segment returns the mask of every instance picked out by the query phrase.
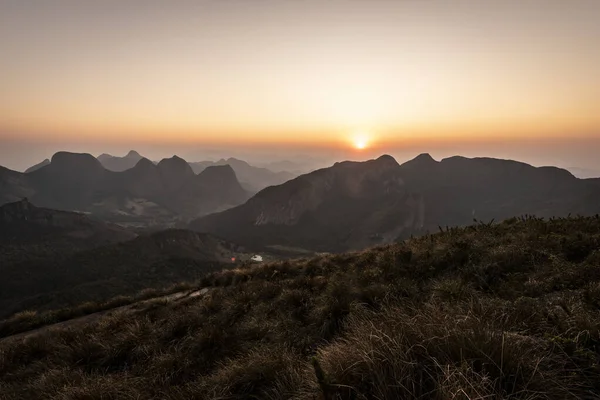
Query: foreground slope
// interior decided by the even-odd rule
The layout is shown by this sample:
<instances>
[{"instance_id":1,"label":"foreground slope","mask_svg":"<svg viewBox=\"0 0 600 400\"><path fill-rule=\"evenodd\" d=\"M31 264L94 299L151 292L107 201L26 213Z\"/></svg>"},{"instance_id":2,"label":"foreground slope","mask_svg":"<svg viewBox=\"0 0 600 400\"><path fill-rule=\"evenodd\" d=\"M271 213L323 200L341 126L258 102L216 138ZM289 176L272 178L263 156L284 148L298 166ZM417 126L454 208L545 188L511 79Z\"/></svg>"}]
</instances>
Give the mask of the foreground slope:
<instances>
[{"instance_id":1,"label":"foreground slope","mask_svg":"<svg viewBox=\"0 0 600 400\"><path fill-rule=\"evenodd\" d=\"M0 340L0 386L5 399L68 398L205 399L450 399L535 399L600 398L600 217L544 220L532 218L508 220L498 225L480 224L464 228L456 228L405 242L360 252L218 272L204 279L201 286L208 288L206 295L168 303L158 301L135 313L116 314L70 330L49 331L20 340Z\"/></svg>"}]
</instances>

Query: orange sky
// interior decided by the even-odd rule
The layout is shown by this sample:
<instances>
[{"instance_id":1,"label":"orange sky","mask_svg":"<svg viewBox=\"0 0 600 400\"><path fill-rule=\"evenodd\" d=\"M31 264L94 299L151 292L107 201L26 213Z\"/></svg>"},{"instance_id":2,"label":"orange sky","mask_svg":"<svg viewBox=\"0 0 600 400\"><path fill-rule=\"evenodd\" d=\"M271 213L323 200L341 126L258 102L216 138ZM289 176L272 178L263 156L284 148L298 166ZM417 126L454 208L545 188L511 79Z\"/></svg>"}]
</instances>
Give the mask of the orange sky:
<instances>
[{"instance_id":1,"label":"orange sky","mask_svg":"<svg viewBox=\"0 0 600 400\"><path fill-rule=\"evenodd\" d=\"M6 0L0 4L0 140L21 139L63 142L82 139L105 143L308 144L317 147L352 146L355 135L367 135L371 146L392 146L433 142L530 138L600 138L600 0L461 1L371 0L258 1L246 0L210 1L106 0L93 2L74 0L36 1Z\"/></svg>"}]
</instances>

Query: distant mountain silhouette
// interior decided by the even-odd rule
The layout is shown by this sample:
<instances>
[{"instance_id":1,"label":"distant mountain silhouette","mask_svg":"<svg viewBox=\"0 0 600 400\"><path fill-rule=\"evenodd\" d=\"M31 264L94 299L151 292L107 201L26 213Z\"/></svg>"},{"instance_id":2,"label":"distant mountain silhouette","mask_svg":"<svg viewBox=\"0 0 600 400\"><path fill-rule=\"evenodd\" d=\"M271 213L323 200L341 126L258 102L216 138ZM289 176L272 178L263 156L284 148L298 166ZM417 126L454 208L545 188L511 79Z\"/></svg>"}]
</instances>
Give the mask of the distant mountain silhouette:
<instances>
[{"instance_id":1,"label":"distant mountain silhouette","mask_svg":"<svg viewBox=\"0 0 600 400\"><path fill-rule=\"evenodd\" d=\"M97 157L101 164L108 170L116 172L121 172L126 170L132 168L143 158L137 151L131 150L126 156L122 157L113 156L108 154L103 154Z\"/></svg>"},{"instance_id":2,"label":"distant mountain silhouette","mask_svg":"<svg viewBox=\"0 0 600 400\"><path fill-rule=\"evenodd\" d=\"M228 165L232 167L237 177L244 188L252 192L256 192L269 186L278 185L296 177L298 175L287 171L274 172L266 168L261 168L253 166L242 160L232 158L224 159L214 162L207 161L190 163L195 173L199 173L209 166L219 166Z\"/></svg>"},{"instance_id":3,"label":"distant mountain silhouette","mask_svg":"<svg viewBox=\"0 0 600 400\"><path fill-rule=\"evenodd\" d=\"M589 215L600 212L600 185L593 180L580 180L565 170L553 167L536 168L516 161L481 158L450 157L439 162L427 154L423 154L400 166L390 155L366 162L345 162L301 176L282 185L265 189L240 206L195 220L189 225L198 231L212 233L238 243L260 248L276 245L292 246L321 251L338 251L364 247L369 244L386 242L429 231L437 231L439 226L469 225L475 217L480 220L503 219L528 213L546 217L573 214Z\"/></svg>"},{"instance_id":4,"label":"distant mountain silhouette","mask_svg":"<svg viewBox=\"0 0 600 400\"><path fill-rule=\"evenodd\" d=\"M51 163L49 159L46 159L41 162L37 164L32 166L25 170L25 174L26 173L32 172L41 168Z\"/></svg>"},{"instance_id":5,"label":"distant mountain silhouette","mask_svg":"<svg viewBox=\"0 0 600 400\"><path fill-rule=\"evenodd\" d=\"M99 160L88 154L82 154L59 152L52 157L50 164L29 173L23 174L6 169L0 169L0 199L3 203L17 200L23 197L29 197L34 204L55 209L85 211L113 222L173 225L180 219L187 219L203 215L243 203L248 197L247 192L241 188L234 172L230 169L214 172L211 166L206 174L196 175L186 161L176 156L162 160L156 165L143 157L131 168L121 172L107 171ZM210 176L216 174L217 178Z\"/></svg>"},{"instance_id":6,"label":"distant mountain silhouette","mask_svg":"<svg viewBox=\"0 0 600 400\"><path fill-rule=\"evenodd\" d=\"M167 159L153 163L157 165L163 163L162 169L163 173L170 174L169 169L177 170L177 182L170 182L170 184L176 185L181 182L181 177L185 174L189 175L189 171L198 174L208 167L213 166L218 166L229 165L233 168L240 183L247 190L254 193L266 187L283 183L299 175L298 173L293 173L285 171L274 172L266 168L261 168L253 166L242 160L232 158L219 160L215 162L209 161L192 162L188 163L191 169L189 170L183 166L184 160L174 155L171 159ZM107 154L103 154L97 157L100 162L107 170L115 172L122 172L133 168L138 162L144 158L138 152L131 150L125 157L117 157Z\"/></svg>"},{"instance_id":7,"label":"distant mountain silhouette","mask_svg":"<svg viewBox=\"0 0 600 400\"><path fill-rule=\"evenodd\" d=\"M313 165L319 165L323 163L314 160L300 163L296 161L283 160L279 161L274 161L261 163L256 166L268 169L274 172L288 172L293 174L297 176L303 174L307 173L315 169Z\"/></svg>"}]
</instances>

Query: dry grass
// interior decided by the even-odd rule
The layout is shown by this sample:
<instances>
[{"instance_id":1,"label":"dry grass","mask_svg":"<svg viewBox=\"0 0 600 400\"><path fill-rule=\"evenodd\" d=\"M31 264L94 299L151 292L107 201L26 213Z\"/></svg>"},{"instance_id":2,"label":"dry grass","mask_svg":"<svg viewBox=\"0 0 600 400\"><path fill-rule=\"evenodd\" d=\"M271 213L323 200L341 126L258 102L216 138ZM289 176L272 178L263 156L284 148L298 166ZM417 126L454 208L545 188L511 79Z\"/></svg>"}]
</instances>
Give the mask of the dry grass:
<instances>
[{"instance_id":1,"label":"dry grass","mask_svg":"<svg viewBox=\"0 0 600 400\"><path fill-rule=\"evenodd\" d=\"M0 392L4 399L150 399L416 399L561 399L600 398L600 218L575 218L547 221L527 217L493 226L479 225L449 231L367 251L222 271L205 277L200 286L214 288L205 295L172 303L157 303L131 314L116 314L76 329L43 333L20 341L0 342Z\"/></svg>"}]
</instances>

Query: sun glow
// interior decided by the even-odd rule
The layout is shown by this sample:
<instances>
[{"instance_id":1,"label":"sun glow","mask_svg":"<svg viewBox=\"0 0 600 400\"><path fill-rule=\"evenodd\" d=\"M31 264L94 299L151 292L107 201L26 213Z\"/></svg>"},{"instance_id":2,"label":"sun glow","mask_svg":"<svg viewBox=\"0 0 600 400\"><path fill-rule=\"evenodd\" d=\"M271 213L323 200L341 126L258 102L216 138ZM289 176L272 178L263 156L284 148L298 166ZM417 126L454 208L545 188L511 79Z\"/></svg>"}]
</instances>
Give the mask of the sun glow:
<instances>
[{"instance_id":1,"label":"sun glow","mask_svg":"<svg viewBox=\"0 0 600 400\"><path fill-rule=\"evenodd\" d=\"M370 140L370 136L368 133L362 132L355 135L354 136L352 140L353 142L354 147L359 150L362 150L368 147Z\"/></svg>"}]
</instances>

